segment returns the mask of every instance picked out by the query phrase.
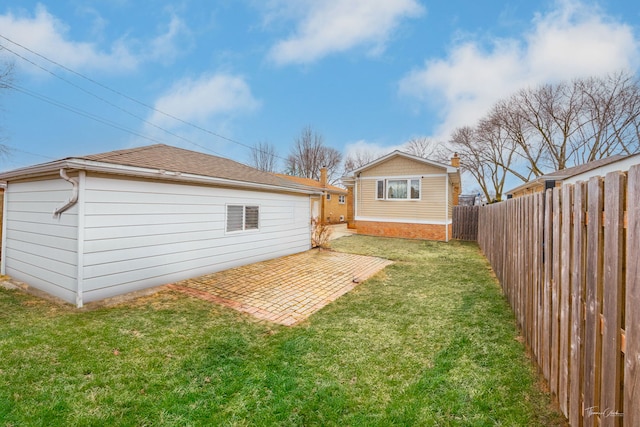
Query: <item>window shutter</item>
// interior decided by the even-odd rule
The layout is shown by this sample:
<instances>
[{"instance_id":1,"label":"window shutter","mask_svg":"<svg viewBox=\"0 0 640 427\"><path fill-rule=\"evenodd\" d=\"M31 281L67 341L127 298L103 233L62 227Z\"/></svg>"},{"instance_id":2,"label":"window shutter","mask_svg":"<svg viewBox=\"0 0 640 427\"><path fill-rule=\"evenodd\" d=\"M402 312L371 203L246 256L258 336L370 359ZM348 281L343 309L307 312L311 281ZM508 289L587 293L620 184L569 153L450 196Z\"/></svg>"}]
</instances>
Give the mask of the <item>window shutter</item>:
<instances>
[{"instance_id":1,"label":"window shutter","mask_svg":"<svg viewBox=\"0 0 640 427\"><path fill-rule=\"evenodd\" d=\"M240 205L227 205L227 224L226 231L228 232L239 231L243 230L243 213L244 207Z\"/></svg>"},{"instance_id":2,"label":"window shutter","mask_svg":"<svg viewBox=\"0 0 640 427\"><path fill-rule=\"evenodd\" d=\"M259 229L259 206L245 206L245 230L254 229Z\"/></svg>"}]
</instances>

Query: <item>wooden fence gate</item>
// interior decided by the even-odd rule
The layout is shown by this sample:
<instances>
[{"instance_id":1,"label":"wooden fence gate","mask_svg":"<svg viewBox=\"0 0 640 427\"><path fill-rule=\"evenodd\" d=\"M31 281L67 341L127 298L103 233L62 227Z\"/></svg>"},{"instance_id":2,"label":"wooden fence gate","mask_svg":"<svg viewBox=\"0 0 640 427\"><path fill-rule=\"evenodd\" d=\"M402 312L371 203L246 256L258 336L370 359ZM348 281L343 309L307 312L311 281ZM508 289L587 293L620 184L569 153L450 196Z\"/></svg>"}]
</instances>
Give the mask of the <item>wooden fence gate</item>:
<instances>
[{"instance_id":1,"label":"wooden fence gate","mask_svg":"<svg viewBox=\"0 0 640 427\"><path fill-rule=\"evenodd\" d=\"M477 240L478 226L478 218L479 206L454 206L453 211L452 239L475 241Z\"/></svg>"},{"instance_id":2,"label":"wooden fence gate","mask_svg":"<svg viewBox=\"0 0 640 427\"><path fill-rule=\"evenodd\" d=\"M625 173L615 172L579 183L480 208L478 242L493 268L512 307L524 337L561 410L573 426L640 426L640 164Z\"/></svg>"}]
</instances>

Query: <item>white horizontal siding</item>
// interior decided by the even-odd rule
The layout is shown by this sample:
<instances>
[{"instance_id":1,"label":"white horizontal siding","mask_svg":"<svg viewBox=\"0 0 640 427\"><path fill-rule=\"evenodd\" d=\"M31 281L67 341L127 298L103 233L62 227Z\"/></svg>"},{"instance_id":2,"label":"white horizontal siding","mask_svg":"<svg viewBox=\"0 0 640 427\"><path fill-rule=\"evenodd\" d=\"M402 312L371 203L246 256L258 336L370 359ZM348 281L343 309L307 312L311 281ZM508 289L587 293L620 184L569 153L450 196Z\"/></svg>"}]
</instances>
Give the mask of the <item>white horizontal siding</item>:
<instances>
[{"instance_id":1,"label":"white horizontal siding","mask_svg":"<svg viewBox=\"0 0 640 427\"><path fill-rule=\"evenodd\" d=\"M3 254L6 274L31 286L49 293L70 302L75 302L77 262L77 207L73 207L57 218L52 217L54 210L67 202L71 195L71 184L59 178L27 182L9 183L5 193L7 210L5 214L6 228L6 240Z\"/></svg>"},{"instance_id":2,"label":"white horizontal siding","mask_svg":"<svg viewBox=\"0 0 640 427\"><path fill-rule=\"evenodd\" d=\"M310 246L309 223L310 216L308 196L218 188L141 180L133 180L89 175L86 179L84 206L85 212L83 271L83 299L87 302L131 291L164 284L245 264L307 250ZM226 204L248 204L260 206L260 230L225 234Z\"/></svg>"}]
</instances>

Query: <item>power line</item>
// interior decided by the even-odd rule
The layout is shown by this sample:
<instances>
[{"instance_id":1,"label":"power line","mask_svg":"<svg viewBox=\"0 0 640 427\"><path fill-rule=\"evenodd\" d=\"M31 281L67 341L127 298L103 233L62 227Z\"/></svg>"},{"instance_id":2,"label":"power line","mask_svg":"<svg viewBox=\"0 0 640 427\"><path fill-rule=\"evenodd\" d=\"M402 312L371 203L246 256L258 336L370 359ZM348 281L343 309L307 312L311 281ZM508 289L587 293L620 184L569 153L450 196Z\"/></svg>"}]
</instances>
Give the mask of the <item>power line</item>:
<instances>
[{"instance_id":1,"label":"power line","mask_svg":"<svg viewBox=\"0 0 640 427\"><path fill-rule=\"evenodd\" d=\"M171 114L158 109L152 106L134 98L122 92L112 88L66 66L43 55L1 34L0 38L29 52L36 56L89 82L139 105L203 132L216 137L252 150L257 150L275 157L286 161L286 158L273 154L217 133ZM209 151L213 151L196 143L160 127L118 106L64 78L4 46L4 49L42 70L84 92L142 121L199 147Z\"/></svg>"},{"instance_id":2,"label":"power line","mask_svg":"<svg viewBox=\"0 0 640 427\"><path fill-rule=\"evenodd\" d=\"M103 124L113 127L122 131L127 132L139 137L155 143L164 143L161 141L156 139L142 134L134 130L126 128L115 122L103 118L77 108L41 94L29 90L14 84L8 86L17 91L35 98L68 111Z\"/></svg>"},{"instance_id":3,"label":"power line","mask_svg":"<svg viewBox=\"0 0 640 427\"><path fill-rule=\"evenodd\" d=\"M117 109L157 129L177 138L220 156L222 155L217 152L190 140L169 130L159 126L149 121L144 118L121 107L98 95L47 69L14 51L4 46L3 48L23 60L85 93L112 107ZM37 93L13 85L16 90L30 95L42 100L49 99L44 101L84 116L88 117L105 124L124 130L114 123L105 119L95 119L99 116L90 117L83 113L81 114L74 110L75 108L63 103L57 104L59 102L53 100L43 95L39 96L33 95ZM148 139L134 131L126 130L126 131L142 137ZM79 109L77 111L83 111Z\"/></svg>"}]
</instances>

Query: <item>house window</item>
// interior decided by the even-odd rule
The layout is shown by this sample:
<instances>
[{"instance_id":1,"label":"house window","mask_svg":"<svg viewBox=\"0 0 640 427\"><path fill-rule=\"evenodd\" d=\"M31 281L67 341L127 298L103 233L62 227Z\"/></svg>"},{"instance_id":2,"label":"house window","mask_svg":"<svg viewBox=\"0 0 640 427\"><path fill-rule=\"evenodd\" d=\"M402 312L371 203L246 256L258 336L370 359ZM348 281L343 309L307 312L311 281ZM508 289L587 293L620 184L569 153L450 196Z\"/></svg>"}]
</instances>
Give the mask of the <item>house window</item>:
<instances>
[{"instance_id":1,"label":"house window","mask_svg":"<svg viewBox=\"0 0 640 427\"><path fill-rule=\"evenodd\" d=\"M331 194L329 193L327 193L326 198L327 201L331 200Z\"/></svg>"},{"instance_id":2,"label":"house window","mask_svg":"<svg viewBox=\"0 0 640 427\"><path fill-rule=\"evenodd\" d=\"M241 205L227 205L227 218L226 231L230 232L250 230L257 230L259 227L259 206Z\"/></svg>"},{"instance_id":3,"label":"house window","mask_svg":"<svg viewBox=\"0 0 640 427\"><path fill-rule=\"evenodd\" d=\"M384 199L385 197L385 190L384 192L385 186L385 181L383 180L379 180L376 182L377 188L376 195L376 199Z\"/></svg>"},{"instance_id":4,"label":"house window","mask_svg":"<svg viewBox=\"0 0 640 427\"><path fill-rule=\"evenodd\" d=\"M377 186L376 199L401 200L416 200L420 199L420 179L389 179L387 180L377 180Z\"/></svg>"},{"instance_id":5,"label":"house window","mask_svg":"<svg viewBox=\"0 0 640 427\"><path fill-rule=\"evenodd\" d=\"M345 199L346 199L345 195L339 195L339 204L345 204Z\"/></svg>"}]
</instances>

